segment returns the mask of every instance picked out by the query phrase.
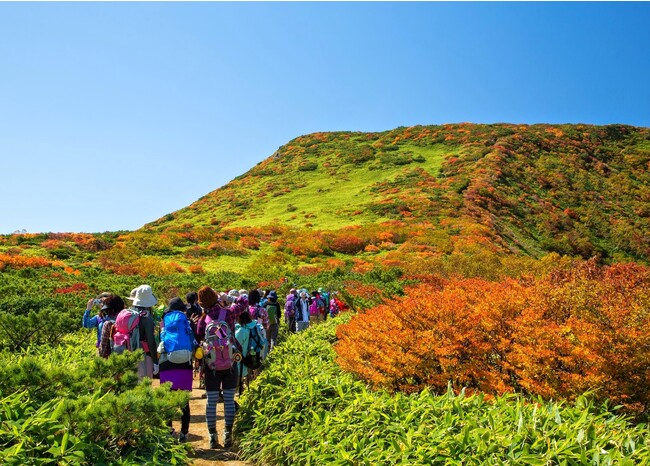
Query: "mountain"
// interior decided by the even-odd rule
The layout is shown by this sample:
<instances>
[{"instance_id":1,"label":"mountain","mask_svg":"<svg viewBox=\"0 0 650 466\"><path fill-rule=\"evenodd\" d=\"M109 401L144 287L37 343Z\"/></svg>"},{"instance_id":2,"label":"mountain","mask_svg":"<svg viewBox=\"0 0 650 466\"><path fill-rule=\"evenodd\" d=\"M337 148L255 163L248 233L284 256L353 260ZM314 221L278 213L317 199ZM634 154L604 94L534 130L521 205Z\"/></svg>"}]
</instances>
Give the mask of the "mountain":
<instances>
[{"instance_id":1,"label":"mountain","mask_svg":"<svg viewBox=\"0 0 650 466\"><path fill-rule=\"evenodd\" d=\"M243 175L186 207L145 226L144 231L173 233L195 228L215 228L221 231L236 228L256 228L280 225L323 232L354 228L377 232L377 225L386 224L386 230L402 229L407 235L400 244L411 243L411 248L436 254L482 247L538 257L550 252L587 257L596 255L613 260L624 259L647 260L650 256L650 129L629 126L474 124L455 124L438 126L418 126L375 133L345 132L318 133L297 137ZM379 243L364 239L365 246Z\"/></svg>"}]
</instances>

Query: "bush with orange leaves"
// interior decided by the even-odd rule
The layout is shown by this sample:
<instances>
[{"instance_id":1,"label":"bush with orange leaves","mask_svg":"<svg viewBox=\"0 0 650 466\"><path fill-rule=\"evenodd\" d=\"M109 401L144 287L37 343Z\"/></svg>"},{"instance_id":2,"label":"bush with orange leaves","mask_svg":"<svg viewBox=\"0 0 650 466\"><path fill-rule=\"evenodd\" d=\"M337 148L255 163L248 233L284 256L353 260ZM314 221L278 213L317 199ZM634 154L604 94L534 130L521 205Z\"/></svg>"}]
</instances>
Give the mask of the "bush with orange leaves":
<instances>
[{"instance_id":1,"label":"bush with orange leaves","mask_svg":"<svg viewBox=\"0 0 650 466\"><path fill-rule=\"evenodd\" d=\"M379 306L353 318L351 322L338 328L336 350L340 366L377 386L396 391L413 392L428 386L442 393L450 381L455 389L463 388L495 394L514 391L551 398L573 399L586 391L592 391L597 399L609 399L635 413L648 413L650 404L650 267L626 263L603 268L589 260L574 269L552 272L542 278L491 282L480 279L437 280L409 290L407 296Z\"/></svg>"}]
</instances>

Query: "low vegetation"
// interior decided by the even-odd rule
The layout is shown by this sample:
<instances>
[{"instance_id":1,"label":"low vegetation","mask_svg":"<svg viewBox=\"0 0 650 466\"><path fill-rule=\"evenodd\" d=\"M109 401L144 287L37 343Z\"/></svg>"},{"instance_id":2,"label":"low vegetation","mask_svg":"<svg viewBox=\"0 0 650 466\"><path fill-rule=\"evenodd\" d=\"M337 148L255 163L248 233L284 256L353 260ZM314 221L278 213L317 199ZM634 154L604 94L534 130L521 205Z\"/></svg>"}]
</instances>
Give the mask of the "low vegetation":
<instances>
[{"instance_id":1,"label":"low vegetation","mask_svg":"<svg viewBox=\"0 0 650 466\"><path fill-rule=\"evenodd\" d=\"M372 390L334 363L337 325L348 320L348 316L338 320L333 320L288 339L270 356L268 365L245 395L236 424L239 446L245 458L260 464L350 464L369 465L380 464L439 465L462 464L490 465L513 464L643 464L650 461L648 424L635 424L607 403L596 404L588 393L572 402L559 402L513 395L489 397L479 393L470 395L452 389L436 393L428 389L413 394L391 393L381 390Z\"/></svg>"}]
</instances>

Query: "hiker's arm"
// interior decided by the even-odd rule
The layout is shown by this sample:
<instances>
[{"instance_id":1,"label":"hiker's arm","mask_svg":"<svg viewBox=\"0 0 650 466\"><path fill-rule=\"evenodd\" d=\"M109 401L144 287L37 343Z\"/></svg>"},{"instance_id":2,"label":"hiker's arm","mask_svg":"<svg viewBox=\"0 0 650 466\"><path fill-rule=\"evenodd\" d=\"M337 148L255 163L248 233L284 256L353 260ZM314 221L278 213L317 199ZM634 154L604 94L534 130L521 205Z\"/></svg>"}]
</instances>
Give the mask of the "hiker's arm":
<instances>
[{"instance_id":1,"label":"hiker's arm","mask_svg":"<svg viewBox=\"0 0 650 466\"><path fill-rule=\"evenodd\" d=\"M146 318L145 321L145 337L147 341L149 348L149 355L152 359L154 364L158 364L157 347L155 338L154 333L154 323L152 318Z\"/></svg>"}]
</instances>

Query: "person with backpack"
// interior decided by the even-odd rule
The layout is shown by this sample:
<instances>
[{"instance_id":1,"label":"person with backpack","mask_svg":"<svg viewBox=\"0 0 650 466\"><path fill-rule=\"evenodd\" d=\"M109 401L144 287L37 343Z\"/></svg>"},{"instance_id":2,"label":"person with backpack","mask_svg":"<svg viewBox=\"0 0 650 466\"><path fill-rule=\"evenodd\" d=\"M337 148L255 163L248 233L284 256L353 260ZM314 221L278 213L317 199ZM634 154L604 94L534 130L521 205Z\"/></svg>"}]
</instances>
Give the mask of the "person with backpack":
<instances>
[{"instance_id":1,"label":"person with backpack","mask_svg":"<svg viewBox=\"0 0 650 466\"><path fill-rule=\"evenodd\" d=\"M154 330L155 326L151 311L158 301L149 285L141 285L132 290L128 299L132 301L132 306L120 312L117 316L114 327L115 331L113 335L113 350L118 353L125 351L134 351L140 348L144 351L144 359L139 363L138 374L139 378L147 377L152 378L159 370L158 364L157 349Z\"/></svg>"},{"instance_id":2,"label":"person with backpack","mask_svg":"<svg viewBox=\"0 0 650 466\"><path fill-rule=\"evenodd\" d=\"M239 317L239 321L236 326L235 337L241 349L242 360L240 364L240 375L242 379L247 379L247 386L256 375L261 366L263 360L265 356L264 352L267 345L267 341L261 323L253 319L250 313L242 313Z\"/></svg>"},{"instance_id":3,"label":"person with backpack","mask_svg":"<svg viewBox=\"0 0 650 466\"><path fill-rule=\"evenodd\" d=\"M310 305L308 297L306 290L301 290L299 299L296 301L295 306L296 332L303 331L309 327L310 313Z\"/></svg>"},{"instance_id":4,"label":"person with backpack","mask_svg":"<svg viewBox=\"0 0 650 466\"><path fill-rule=\"evenodd\" d=\"M267 343L267 338L269 326L269 321L266 309L259 305L259 301L261 296L259 290L254 289L248 294L249 304L249 314L251 315L251 319L256 321L261 326L262 339ZM264 345L262 354L262 358L266 358L269 349L267 344Z\"/></svg>"},{"instance_id":5,"label":"person with backpack","mask_svg":"<svg viewBox=\"0 0 650 466\"><path fill-rule=\"evenodd\" d=\"M115 295L111 295L103 299L103 304L101 310L104 316L103 321L99 324L100 342L98 349L99 357L108 358L112 352L113 346L113 327L118 313L124 309L125 305L121 297Z\"/></svg>"},{"instance_id":6,"label":"person with backpack","mask_svg":"<svg viewBox=\"0 0 650 466\"><path fill-rule=\"evenodd\" d=\"M210 448L214 449L219 447L216 428L217 412L217 404L221 391L224 402L224 410L225 428L223 440L225 449L232 445L232 430L236 411L234 398L238 382L238 372L235 357L239 352L227 321L228 314L233 310L219 306L217 293L210 287L205 286L198 291L198 301L202 308L207 311L205 337L202 343L202 349L203 371L205 375L205 385L207 397L206 410L206 422L210 439Z\"/></svg>"},{"instance_id":7,"label":"person with backpack","mask_svg":"<svg viewBox=\"0 0 650 466\"><path fill-rule=\"evenodd\" d=\"M190 322L185 314L186 306L180 298L176 297L169 300L168 309L163 315L161 322L160 343L158 347L160 375L160 384L168 382L172 385L171 390L183 390L191 392L193 379L192 354L196 343L191 329ZM181 443L186 442L190 423L190 408L189 403L182 408L181 429L178 439ZM172 422L170 419L169 426L173 434Z\"/></svg>"},{"instance_id":8,"label":"person with backpack","mask_svg":"<svg viewBox=\"0 0 650 466\"><path fill-rule=\"evenodd\" d=\"M295 333L296 331L296 320L295 316L296 310L295 306L298 299L297 289L291 288L290 293L286 296L285 305L285 314L284 312L285 322L290 332Z\"/></svg>"},{"instance_id":9,"label":"person with backpack","mask_svg":"<svg viewBox=\"0 0 650 466\"><path fill-rule=\"evenodd\" d=\"M309 303L310 324L315 325L323 320L324 309L324 305L322 299L317 291L312 291Z\"/></svg>"},{"instance_id":10,"label":"person with backpack","mask_svg":"<svg viewBox=\"0 0 650 466\"><path fill-rule=\"evenodd\" d=\"M321 308L321 312L322 320L326 322L330 307L330 294L321 287L319 287L318 290L319 295L323 303L323 307Z\"/></svg>"},{"instance_id":11,"label":"person with backpack","mask_svg":"<svg viewBox=\"0 0 650 466\"><path fill-rule=\"evenodd\" d=\"M338 298L336 296L337 292L332 292L332 295L330 301L329 309L330 317L334 318L335 317L339 315L341 308Z\"/></svg>"},{"instance_id":12,"label":"person with backpack","mask_svg":"<svg viewBox=\"0 0 650 466\"><path fill-rule=\"evenodd\" d=\"M236 325L241 314L248 311L248 301L246 296L241 296L237 290L230 290L228 294L229 298L234 300L230 308L231 312L227 316L227 322L230 328L232 333L234 334Z\"/></svg>"},{"instance_id":13,"label":"person with backpack","mask_svg":"<svg viewBox=\"0 0 650 466\"><path fill-rule=\"evenodd\" d=\"M269 323L269 328L267 334L269 345L269 352L274 348L277 343L279 328L281 307L277 300L277 294L275 290L271 290L267 296L266 310Z\"/></svg>"}]
</instances>

